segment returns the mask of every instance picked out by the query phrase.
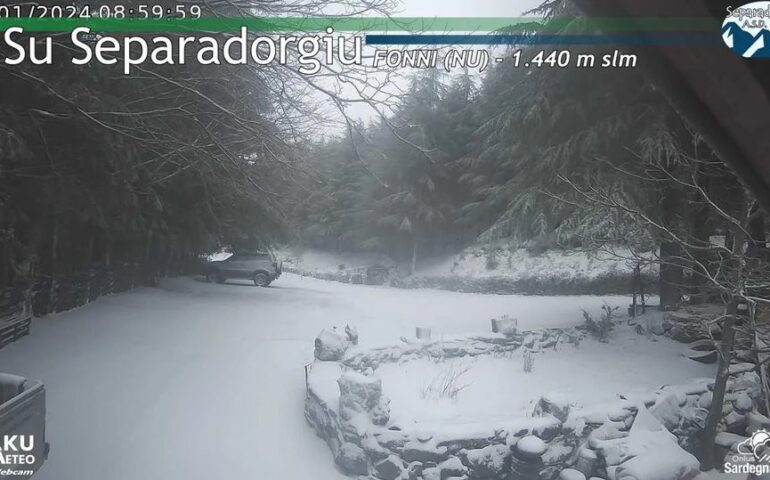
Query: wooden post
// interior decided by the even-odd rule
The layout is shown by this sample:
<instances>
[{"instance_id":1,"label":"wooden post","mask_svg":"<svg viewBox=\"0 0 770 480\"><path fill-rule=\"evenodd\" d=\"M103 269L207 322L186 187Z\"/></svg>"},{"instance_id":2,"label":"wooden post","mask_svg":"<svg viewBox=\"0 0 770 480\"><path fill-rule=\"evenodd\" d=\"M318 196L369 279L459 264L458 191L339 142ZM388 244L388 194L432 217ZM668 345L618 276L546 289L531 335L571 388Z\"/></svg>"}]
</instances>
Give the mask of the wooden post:
<instances>
[{"instance_id":1,"label":"wooden post","mask_svg":"<svg viewBox=\"0 0 770 480\"><path fill-rule=\"evenodd\" d=\"M632 290L633 294L632 303L632 310L631 315L633 319L634 323L635 323L637 315L637 294L638 282L639 266L638 263L634 269L632 283Z\"/></svg>"},{"instance_id":2,"label":"wooden post","mask_svg":"<svg viewBox=\"0 0 770 480\"><path fill-rule=\"evenodd\" d=\"M56 311L56 282L58 238L58 218L54 214L53 221L51 256L50 278L51 278L49 289L49 302L47 310L46 308L46 313L51 313Z\"/></svg>"}]
</instances>

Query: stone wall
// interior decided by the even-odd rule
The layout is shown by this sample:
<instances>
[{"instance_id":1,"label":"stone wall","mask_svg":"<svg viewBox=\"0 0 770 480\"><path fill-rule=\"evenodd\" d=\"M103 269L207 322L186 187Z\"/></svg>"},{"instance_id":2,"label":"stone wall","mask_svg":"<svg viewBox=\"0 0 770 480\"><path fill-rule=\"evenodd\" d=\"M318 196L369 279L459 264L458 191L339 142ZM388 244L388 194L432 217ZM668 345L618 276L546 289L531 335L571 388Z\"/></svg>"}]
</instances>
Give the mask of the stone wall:
<instances>
[{"instance_id":1,"label":"stone wall","mask_svg":"<svg viewBox=\"0 0 770 480\"><path fill-rule=\"evenodd\" d=\"M382 363L422 357L430 358L504 354L525 346L532 349L549 348L561 342L579 341L583 333L578 329L563 330L554 329L439 342L419 341L368 350L350 349L327 361L317 360L309 371L305 409L306 420L329 445L339 468L347 474L371 479L448 480L505 480L585 480L589 478L615 480L686 480L696 476L699 464L692 454L696 449L703 414L710 404L712 382L703 380L691 384L665 387L642 399L619 398L610 405L575 409L568 404L551 398L541 398L531 417L513 417L498 424L466 429L449 426L442 432L410 431L390 423L388 401L382 393L382 384L373 371ZM719 434L725 455L751 432L770 425L770 420L758 413L759 379L750 363L734 366ZM340 335L331 343L350 342L350 336ZM315 351L329 352L317 343ZM650 464L658 472L651 477ZM330 339L330 331L321 336Z\"/></svg>"}]
</instances>

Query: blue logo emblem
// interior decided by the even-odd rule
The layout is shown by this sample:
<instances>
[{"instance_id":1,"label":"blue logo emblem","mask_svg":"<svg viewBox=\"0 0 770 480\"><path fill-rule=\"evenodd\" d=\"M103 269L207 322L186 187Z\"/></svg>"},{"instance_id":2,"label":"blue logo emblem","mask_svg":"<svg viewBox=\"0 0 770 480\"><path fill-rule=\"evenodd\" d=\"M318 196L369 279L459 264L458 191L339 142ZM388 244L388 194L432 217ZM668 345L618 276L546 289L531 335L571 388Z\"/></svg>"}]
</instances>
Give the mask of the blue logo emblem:
<instances>
[{"instance_id":1,"label":"blue logo emblem","mask_svg":"<svg viewBox=\"0 0 770 480\"><path fill-rule=\"evenodd\" d=\"M721 32L724 43L737 54L749 58L770 58L770 1L757 1L735 8L727 7L727 15L722 25Z\"/></svg>"}]
</instances>

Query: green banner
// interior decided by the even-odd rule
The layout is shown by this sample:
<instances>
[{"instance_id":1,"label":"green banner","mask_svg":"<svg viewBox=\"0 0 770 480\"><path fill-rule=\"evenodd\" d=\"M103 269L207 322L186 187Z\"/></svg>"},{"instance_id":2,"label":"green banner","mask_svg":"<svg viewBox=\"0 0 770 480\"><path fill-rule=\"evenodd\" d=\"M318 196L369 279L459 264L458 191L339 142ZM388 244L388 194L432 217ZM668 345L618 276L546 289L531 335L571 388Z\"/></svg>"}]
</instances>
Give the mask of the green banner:
<instances>
[{"instance_id":1,"label":"green banner","mask_svg":"<svg viewBox=\"0 0 770 480\"><path fill-rule=\"evenodd\" d=\"M20 27L29 32L68 32L80 27L89 27L93 32L234 32L245 26L252 32L279 33L290 32L324 32L329 26L338 32L469 32L488 33L493 32L524 33L533 31L558 33L639 32L718 32L719 22L711 18L553 18L546 22L536 17L434 17L302 17L194 18L91 18L0 18L0 31L13 27Z\"/></svg>"}]
</instances>

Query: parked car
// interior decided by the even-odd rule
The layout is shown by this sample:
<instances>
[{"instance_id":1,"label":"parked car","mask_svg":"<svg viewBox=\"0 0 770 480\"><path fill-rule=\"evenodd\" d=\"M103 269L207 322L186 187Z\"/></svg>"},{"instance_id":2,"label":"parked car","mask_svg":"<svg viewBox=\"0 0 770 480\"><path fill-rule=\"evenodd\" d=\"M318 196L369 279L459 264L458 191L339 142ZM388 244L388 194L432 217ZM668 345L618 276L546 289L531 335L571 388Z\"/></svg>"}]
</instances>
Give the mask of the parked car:
<instances>
[{"instance_id":1,"label":"parked car","mask_svg":"<svg viewBox=\"0 0 770 480\"><path fill-rule=\"evenodd\" d=\"M278 263L274 256L268 253L236 253L226 259L221 261L213 261L206 264L204 273L208 282L224 283L229 279L248 279L253 281L256 286L267 287L281 275L282 271L282 265Z\"/></svg>"},{"instance_id":2,"label":"parked car","mask_svg":"<svg viewBox=\"0 0 770 480\"><path fill-rule=\"evenodd\" d=\"M11 374L0 373L0 453L5 457L0 467L0 478L29 479L42 465L48 456L49 446L45 438L46 407L45 388L42 382Z\"/></svg>"}]
</instances>

